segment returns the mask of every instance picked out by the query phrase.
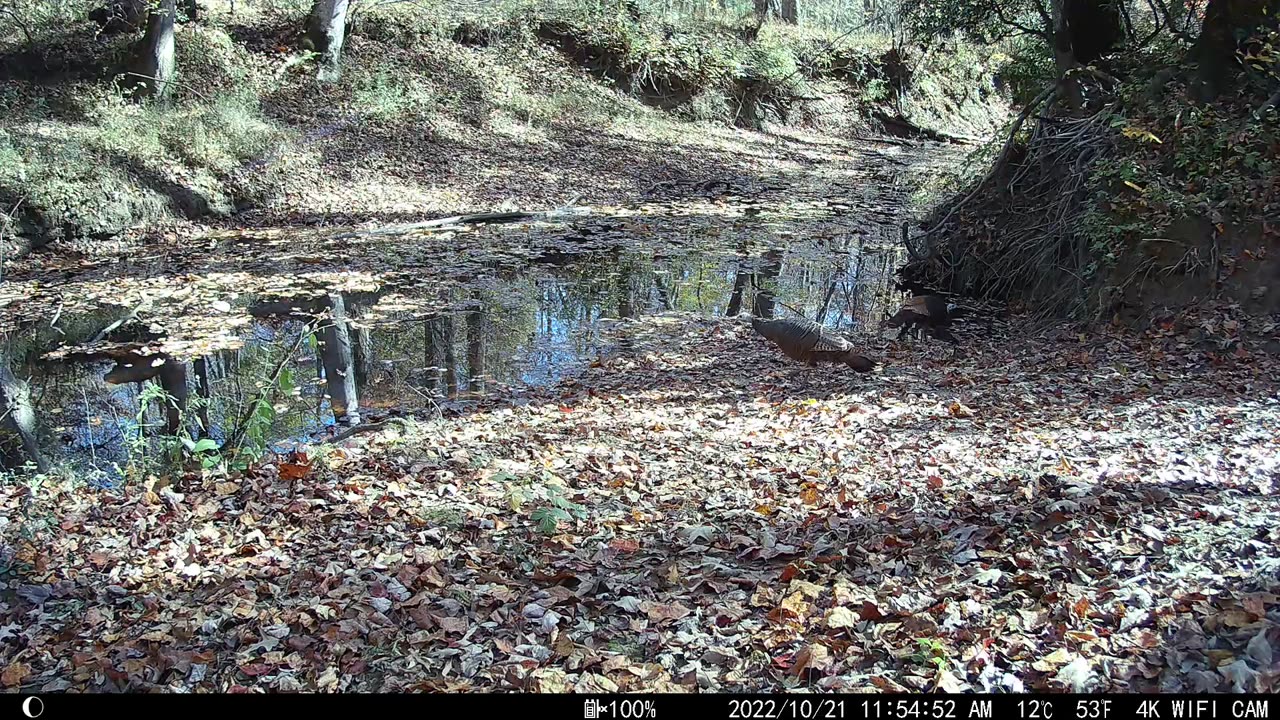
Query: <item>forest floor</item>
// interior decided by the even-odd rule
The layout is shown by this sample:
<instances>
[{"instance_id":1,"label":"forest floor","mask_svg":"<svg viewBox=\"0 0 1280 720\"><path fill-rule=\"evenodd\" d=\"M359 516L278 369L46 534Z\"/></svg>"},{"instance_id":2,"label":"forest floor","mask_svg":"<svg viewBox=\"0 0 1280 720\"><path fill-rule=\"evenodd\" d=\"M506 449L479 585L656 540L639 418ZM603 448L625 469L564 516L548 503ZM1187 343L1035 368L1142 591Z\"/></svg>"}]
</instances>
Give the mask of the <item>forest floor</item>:
<instances>
[{"instance_id":1,"label":"forest floor","mask_svg":"<svg viewBox=\"0 0 1280 720\"><path fill-rule=\"evenodd\" d=\"M670 312L614 323L629 352L609 354L577 376L512 397L488 397L462 412L361 433L337 447L271 460L243 474L188 475L107 491L57 481L0 484L4 592L0 606L0 686L28 690L736 690L1280 690L1280 525L1280 409L1275 356L1215 350L1159 325L1145 335L1030 330L1022 318L979 318L958 328L960 347L863 338L883 367L868 376L790 364L740 321ZM210 344L236 324L242 295L365 282L429 285L554 250L583 251L631 241L655 247L722 246L762 236L773 242L850 233L850 214L873 218L903 204L907 146L743 135L735 155L713 155L700 168L734 165L732 207L697 192L643 209L621 205L565 222L390 235L263 231L209 236L205 244L163 238L116 256L32 256L5 284L5 306L14 325L103 303L136 309L174 343ZM1197 322L1209 330L1233 321L1209 308ZM707 169L697 181L731 175Z\"/></svg>"},{"instance_id":2,"label":"forest floor","mask_svg":"<svg viewBox=\"0 0 1280 720\"><path fill-rule=\"evenodd\" d=\"M738 321L668 314L620 323L638 350L606 358L577 378L531 392L518 402L494 397L462 415L387 427L310 458L283 458L238 477L190 477L117 492L6 483L0 496L12 568L22 568L1 626L4 686L34 690L145 689L670 691L811 688L834 690L1276 690L1280 623L1277 471L1280 467L1274 358L1213 357L1166 339L1107 336L1026 337L998 322L966 336L960 349L908 342L877 348L883 367L872 375L794 368Z\"/></svg>"}]
</instances>

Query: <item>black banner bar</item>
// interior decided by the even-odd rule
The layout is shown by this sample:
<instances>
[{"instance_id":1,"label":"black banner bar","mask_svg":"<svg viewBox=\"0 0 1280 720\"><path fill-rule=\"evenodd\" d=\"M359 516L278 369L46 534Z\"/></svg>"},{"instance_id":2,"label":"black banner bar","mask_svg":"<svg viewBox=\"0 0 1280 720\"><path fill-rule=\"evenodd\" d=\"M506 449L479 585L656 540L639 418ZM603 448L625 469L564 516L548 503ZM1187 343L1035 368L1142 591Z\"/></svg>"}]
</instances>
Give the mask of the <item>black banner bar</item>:
<instances>
[{"instance_id":1,"label":"black banner bar","mask_svg":"<svg viewBox=\"0 0 1280 720\"><path fill-rule=\"evenodd\" d=\"M6 709L0 719L54 720L111 710L212 712L241 711L304 713L356 712L364 715L432 710L496 713L507 712L515 719L548 712L559 718L580 718L584 720L664 720L693 712L699 714L698 720L870 720L1098 720L1280 720L1274 695L1252 694L1226 695L1086 694L963 695L813 694L801 693L778 694L548 695L527 694L383 695L330 694L315 695L238 693L224 694L12 694L3 701Z\"/></svg>"}]
</instances>

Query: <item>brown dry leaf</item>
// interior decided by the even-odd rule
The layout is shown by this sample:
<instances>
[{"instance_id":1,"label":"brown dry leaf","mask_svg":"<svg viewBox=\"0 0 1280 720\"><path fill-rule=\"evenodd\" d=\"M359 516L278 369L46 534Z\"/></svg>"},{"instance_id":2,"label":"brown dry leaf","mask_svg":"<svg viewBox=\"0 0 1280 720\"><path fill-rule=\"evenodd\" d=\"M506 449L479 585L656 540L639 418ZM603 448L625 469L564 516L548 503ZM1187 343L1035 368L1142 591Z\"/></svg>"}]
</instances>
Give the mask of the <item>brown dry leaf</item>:
<instances>
[{"instance_id":1,"label":"brown dry leaf","mask_svg":"<svg viewBox=\"0 0 1280 720\"><path fill-rule=\"evenodd\" d=\"M1090 601L1086 598L1081 598L1072 605L1072 611L1076 617L1083 619L1087 617L1091 607Z\"/></svg>"},{"instance_id":2,"label":"brown dry leaf","mask_svg":"<svg viewBox=\"0 0 1280 720\"><path fill-rule=\"evenodd\" d=\"M675 621L687 616L693 611L679 602L671 603L658 603L646 602L642 604L642 609L650 620L663 624Z\"/></svg>"},{"instance_id":3,"label":"brown dry leaf","mask_svg":"<svg viewBox=\"0 0 1280 720\"><path fill-rule=\"evenodd\" d=\"M816 644L808 644L797 653L790 671L794 675L800 676L810 670L821 673L829 669L832 663L829 651L826 647Z\"/></svg>"},{"instance_id":4,"label":"brown dry leaf","mask_svg":"<svg viewBox=\"0 0 1280 720\"><path fill-rule=\"evenodd\" d=\"M465 618L457 617L432 615L432 617L439 627L447 633L463 635L468 631L469 623Z\"/></svg>"},{"instance_id":5,"label":"brown dry leaf","mask_svg":"<svg viewBox=\"0 0 1280 720\"><path fill-rule=\"evenodd\" d=\"M0 683L7 687L15 687L21 684L31 673L30 667L16 660L7 665L0 675Z\"/></svg>"},{"instance_id":6,"label":"brown dry leaf","mask_svg":"<svg viewBox=\"0 0 1280 720\"><path fill-rule=\"evenodd\" d=\"M290 453L283 462L279 463L279 471L281 479L292 480L298 480L305 479L311 472L312 468L312 464L306 453L298 451Z\"/></svg>"},{"instance_id":7,"label":"brown dry leaf","mask_svg":"<svg viewBox=\"0 0 1280 720\"><path fill-rule=\"evenodd\" d=\"M639 541L629 538L615 538L609 542L610 548L623 553L634 553L640 549Z\"/></svg>"}]
</instances>

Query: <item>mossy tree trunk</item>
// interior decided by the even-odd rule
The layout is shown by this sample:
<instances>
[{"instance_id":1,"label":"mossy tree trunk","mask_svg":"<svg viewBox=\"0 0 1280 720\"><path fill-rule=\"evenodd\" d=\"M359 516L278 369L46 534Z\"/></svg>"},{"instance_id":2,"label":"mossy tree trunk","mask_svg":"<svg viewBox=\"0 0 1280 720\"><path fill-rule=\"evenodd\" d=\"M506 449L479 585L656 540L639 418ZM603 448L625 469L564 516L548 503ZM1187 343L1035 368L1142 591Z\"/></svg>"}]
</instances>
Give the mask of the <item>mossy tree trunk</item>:
<instances>
[{"instance_id":1,"label":"mossy tree trunk","mask_svg":"<svg viewBox=\"0 0 1280 720\"><path fill-rule=\"evenodd\" d=\"M148 15L146 32L136 51L135 73L139 81L139 95L164 99L170 95L176 74L175 39L176 0L157 0Z\"/></svg>"},{"instance_id":2,"label":"mossy tree trunk","mask_svg":"<svg viewBox=\"0 0 1280 720\"><path fill-rule=\"evenodd\" d=\"M305 45L320 55L319 80L328 82L335 81L340 77L340 60L345 37L345 27L349 0L315 0L307 20Z\"/></svg>"}]
</instances>

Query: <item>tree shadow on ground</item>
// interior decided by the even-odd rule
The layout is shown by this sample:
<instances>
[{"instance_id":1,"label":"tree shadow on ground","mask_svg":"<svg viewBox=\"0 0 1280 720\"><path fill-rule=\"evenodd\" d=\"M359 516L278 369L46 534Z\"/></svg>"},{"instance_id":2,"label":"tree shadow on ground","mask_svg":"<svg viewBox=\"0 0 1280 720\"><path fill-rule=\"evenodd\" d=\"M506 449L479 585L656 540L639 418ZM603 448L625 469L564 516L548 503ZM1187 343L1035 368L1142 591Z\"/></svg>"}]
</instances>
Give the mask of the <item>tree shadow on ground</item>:
<instances>
[{"instance_id":1,"label":"tree shadow on ground","mask_svg":"<svg viewBox=\"0 0 1280 720\"><path fill-rule=\"evenodd\" d=\"M229 638L259 632L246 618L267 607L301 647L288 672L308 687L334 665L350 678L350 689L398 690L438 681L448 663L467 657L465 681L477 689L536 689L537 673L513 670L512 647L555 643L539 627L547 609L559 634L598 660L678 668L719 646L725 668L709 670L717 689L766 690L787 682L768 666L817 643L837 658L800 679L836 681L829 689L861 687L874 676L908 687L934 672L912 658L920 638L935 640L953 658L981 647L977 660L947 667L963 681L1000 689L1007 673L1029 689L1061 689L1057 665L1038 662L1059 651L1108 660L1093 689L1185 688L1214 678L1209 649L1238 651L1252 620L1241 593L1270 593L1276 586L1272 519L1280 501L1233 486L1059 472L1020 445L1009 424L1070 438L1081 407L1064 401L1017 412L1035 378L1049 375L1071 395L1090 397L1089 374L1074 375L1069 346L1005 349L996 337L958 366L919 363L915 372L851 392L830 376L816 381L824 399L889 408L911 397L925 416L812 429L801 412L813 394L750 377L745 386L726 379L746 366L786 372L789 362L759 358L758 340L734 326L709 335L703 322L641 355L595 368L573 382L539 391L523 408L496 400L396 444L345 453L343 465L298 482L267 469L237 484L187 483L177 508L112 497L99 500L92 532L158 517L145 542L80 568L77 553L60 554L52 573L76 578L31 633L73 639L71 651L89 653L102 632L116 632L115 649L135 648L142 664L123 674L125 652L92 661L119 690L151 688L182 653L199 653L213 683L252 683L259 670ZM492 473L512 462L541 463L551 457L565 493L587 512L555 533L539 532L532 507L509 502L506 494L537 480ZM987 359L1016 370L1009 383L993 383L984 407L992 422L933 413L927 394L953 373L981 379ZM975 457L983 434L1015 458L991 476L928 467L946 462L910 450L910 443L951 440ZM113 594L99 577L152 563L150 547L182 547L185 559L219 568L215 578L148 576ZM1230 381L1187 396L1171 389L1104 405L1107 416L1141 430L1139 411L1183 399L1222 407L1250 396L1221 391ZM166 639L159 658L147 612L209 617L213 629ZM199 515L206 508L251 507L263 541L242 541L241 515ZM843 459L825 453L826 437L875 429ZM579 674L567 646L534 665ZM203 560L205 539L225 534L239 550ZM66 601L111 608L106 625L94 615L57 612ZM73 539L82 527L60 506L48 524ZM723 422L723 436L699 436L681 423ZM629 450L641 461L621 476L611 464ZM396 647L414 647L415 666L401 665ZM806 473L815 462L839 465L832 475ZM804 433L791 441L766 434L774 429ZM675 673L670 682L686 686L699 680ZM64 672L34 660L35 672ZM1187 430L1166 422L1166 436Z\"/></svg>"}]
</instances>

